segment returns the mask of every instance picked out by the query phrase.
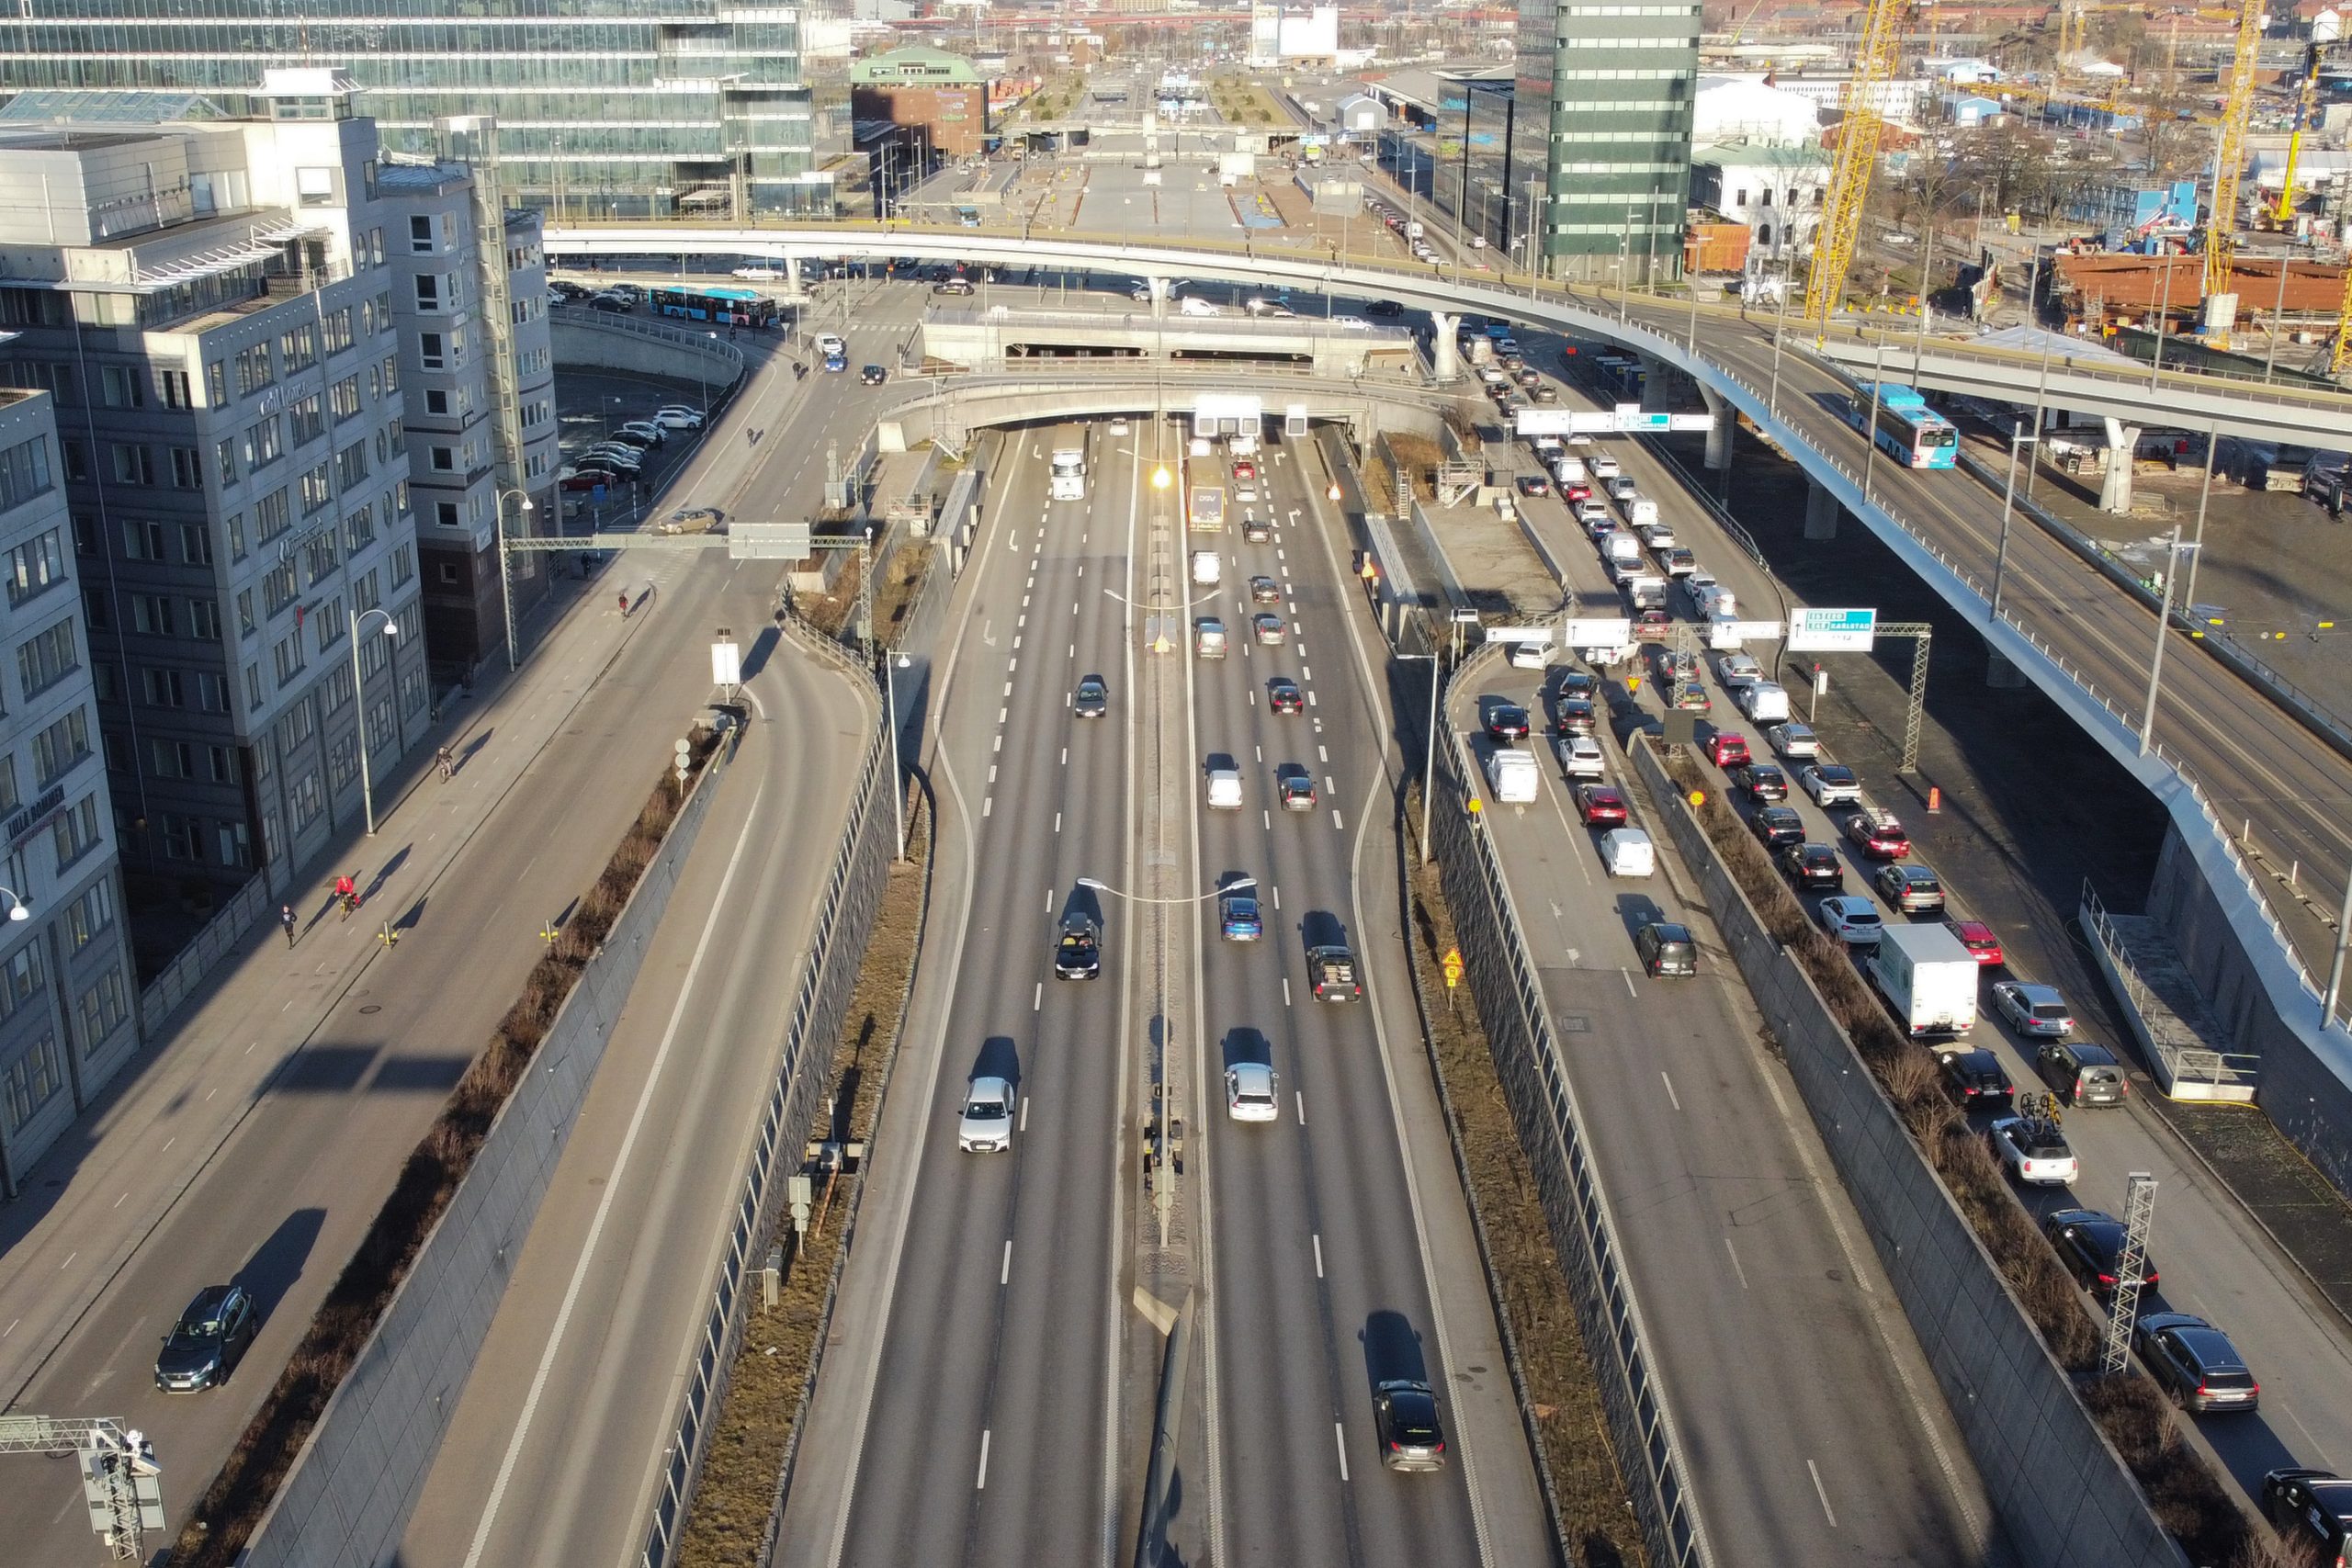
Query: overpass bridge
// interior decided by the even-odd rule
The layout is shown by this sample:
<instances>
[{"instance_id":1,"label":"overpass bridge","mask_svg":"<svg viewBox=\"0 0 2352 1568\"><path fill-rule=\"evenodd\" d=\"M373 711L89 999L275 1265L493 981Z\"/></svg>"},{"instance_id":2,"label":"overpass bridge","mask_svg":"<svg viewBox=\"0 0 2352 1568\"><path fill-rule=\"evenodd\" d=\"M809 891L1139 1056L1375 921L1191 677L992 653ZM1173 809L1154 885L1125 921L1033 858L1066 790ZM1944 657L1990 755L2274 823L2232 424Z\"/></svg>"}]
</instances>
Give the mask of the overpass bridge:
<instances>
[{"instance_id":1,"label":"overpass bridge","mask_svg":"<svg viewBox=\"0 0 2352 1568\"><path fill-rule=\"evenodd\" d=\"M1449 265L1404 266L1241 234L1212 243L1034 229L1029 223L976 230L864 223L774 228L668 222L553 226L545 236L549 254L571 256L733 256L785 262L901 256L1145 277L1161 300L1170 279L1191 277L1396 301L1434 314L1442 350L1463 311L1475 311L1585 339L1608 340L1690 377L1719 416L1709 465L1728 467L1734 411L1806 470L1817 491L1809 523L1825 537L1850 513L1980 630L1996 660L2030 678L2167 808L2173 829L2150 897L2239 1050L2259 1056L2272 1117L2341 1188L2352 1189L2352 1040L2338 1015L2342 999L2317 982L2341 953L2338 909L2352 869L2352 759L2217 659L2183 647L2154 684L2156 615L2035 525L2005 526L2001 499L1964 475L1884 465L1844 416L1852 381L1802 333L1735 310ZM2352 445L2352 396L2282 391L2307 439ZM2167 375L2141 404L2164 409L2207 386L2251 401L2243 383ZM2254 870L2245 844L2297 875ZM2086 395L2052 380L2052 407ZM1997 613L1991 593L1996 569L2004 584Z\"/></svg>"}]
</instances>

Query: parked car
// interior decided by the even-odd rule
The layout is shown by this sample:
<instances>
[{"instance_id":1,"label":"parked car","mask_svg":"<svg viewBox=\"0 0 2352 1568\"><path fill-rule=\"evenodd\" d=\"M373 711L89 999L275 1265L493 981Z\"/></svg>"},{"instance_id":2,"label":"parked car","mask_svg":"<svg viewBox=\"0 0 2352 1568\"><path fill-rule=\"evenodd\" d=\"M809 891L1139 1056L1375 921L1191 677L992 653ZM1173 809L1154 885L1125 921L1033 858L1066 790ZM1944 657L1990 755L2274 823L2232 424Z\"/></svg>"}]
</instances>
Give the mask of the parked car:
<instances>
[{"instance_id":1,"label":"parked car","mask_svg":"<svg viewBox=\"0 0 2352 1568\"><path fill-rule=\"evenodd\" d=\"M1013 1133L1014 1096L1011 1083L1001 1077L984 1075L971 1077L959 1114L957 1136L960 1151L987 1153L1009 1151Z\"/></svg>"},{"instance_id":2,"label":"parked car","mask_svg":"<svg viewBox=\"0 0 2352 1568\"><path fill-rule=\"evenodd\" d=\"M1838 804L1859 804L1861 798L1861 790L1858 775L1849 767L1839 764L1816 762L1800 770L1799 782L1816 805L1826 807Z\"/></svg>"},{"instance_id":3,"label":"parked car","mask_svg":"<svg viewBox=\"0 0 2352 1568\"><path fill-rule=\"evenodd\" d=\"M1883 809L1868 808L1850 817L1844 825L1844 831L1864 858L1876 861L1894 861L1908 856L1911 847L1907 835L1897 818Z\"/></svg>"},{"instance_id":4,"label":"parked car","mask_svg":"<svg viewBox=\"0 0 2352 1568\"><path fill-rule=\"evenodd\" d=\"M1946 919L1945 926L1962 944L1982 967L1995 967L2004 964L2005 955L1999 940L1986 924L1975 920Z\"/></svg>"},{"instance_id":5,"label":"parked car","mask_svg":"<svg viewBox=\"0 0 2352 1568\"><path fill-rule=\"evenodd\" d=\"M2060 1040L2072 1031L2075 1023L2062 996L2053 987L2034 983L2007 980L1996 983L1990 989L1995 1007L2018 1033L2036 1039Z\"/></svg>"},{"instance_id":6,"label":"parked car","mask_svg":"<svg viewBox=\"0 0 2352 1568\"><path fill-rule=\"evenodd\" d=\"M1781 870L1800 889L1828 889L1834 891L1843 886L1842 863L1834 847L1824 843L1800 841L1782 845L1780 853Z\"/></svg>"},{"instance_id":7,"label":"parked car","mask_svg":"<svg viewBox=\"0 0 2352 1568\"><path fill-rule=\"evenodd\" d=\"M706 422L705 416L698 411L679 405L664 405L651 416L652 421L669 429L699 430Z\"/></svg>"},{"instance_id":8,"label":"parked car","mask_svg":"<svg viewBox=\"0 0 2352 1568\"><path fill-rule=\"evenodd\" d=\"M2070 1185L2079 1175L2079 1163L2055 1121L2010 1115L1995 1121L1986 1130L1988 1145L1996 1162L2004 1167L2020 1184L2042 1186Z\"/></svg>"},{"instance_id":9,"label":"parked car","mask_svg":"<svg viewBox=\"0 0 2352 1568\"><path fill-rule=\"evenodd\" d=\"M1763 762L1752 762L1737 771L1735 780L1752 801L1761 804L1786 800L1789 790L1786 774L1778 765Z\"/></svg>"},{"instance_id":10,"label":"parked car","mask_svg":"<svg viewBox=\"0 0 2352 1568\"><path fill-rule=\"evenodd\" d=\"M1647 974L1654 977L1696 976L1696 944L1689 929L1675 922L1649 921L1637 928L1634 938L1635 950Z\"/></svg>"},{"instance_id":11,"label":"parked car","mask_svg":"<svg viewBox=\"0 0 2352 1568\"><path fill-rule=\"evenodd\" d=\"M1750 816L1749 824L1752 832L1769 852L1802 842L1806 829L1803 818L1792 808L1783 806L1764 806Z\"/></svg>"},{"instance_id":12,"label":"parked car","mask_svg":"<svg viewBox=\"0 0 2352 1568\"><path fill-rule=\"evenodd\" d=\"M1390 1469L1407 1471L1437 1471L1444 1466L1446 1448L1434 1395L1429 1384L1416 1380L1385 1380L1377 1383L1374 1393L1375 1427L1384 1463Z\"/></svg>"},{"instance_id":13,"label":"parked car","mask_svg":"<svg viewBox=\"0 0 2352 1568\"><path fill-rule=\"evenodd\" d=\"M667 429L657 422L650 421L631 421L615 428L613 437L638 447L660 447L667 444Z\"/></svg>"},{"instance_id":14,"label":"parked car","mask_svg":"<svg viewBox=\"0 0 2352 1568\"><path fill-rule=\"evenodd\" d=\"M2259 1383L2225 1334L2202 1318L2187 1313L2165 1312L2143 1314L2133 1329L2133 1343L2153 1377L2185 1408L2199 1413L2252 1413L2259 1407Z\"/></svg>"},{"instance_id":15,"label":"parked car","mask_svg":"<svg viewBox=\"0 0 2352 1568\"><path fill-rule=\"evenodd\" d=\"M2086 1107L2121 1105L2128 1099L2131 1085L2122 1065L2108 1047L2084 1041L2054 1041L2040 1045L2034 1055L2036 1072L2065 1105Z\"/></svg>"},{"instance_id":16,"label":"parked car","mask_svg":"<svg viewBox=\"0 0 2352 1568\"><path fill-rule=\"evenodd\" d=\"M2268 1471L2262 1484L2262 1506L2287 1548L2289 1561L2312 1562L2319 1568L2346 1568L2347 1557L2352 1557L2352 1483L2325 1470L2290 1467Z\"/></svg>"},{"instance_id":17,"label":"parked car","mask_svg":"<svg viewBox=\"0 0 2352 1568\"><path fill-rule=\"evenodd\" d=\"M2042 1221L2042 1231L2077 1283L2103 1303L2112 1299L2120 1279L2119 1265L2127 1229L2122 1221L2104 1212L2085 1208L2063 1208L2046 1214ZM2158 1287L2160 1276L2152 1258L2143 1255L2141 1272L2143 1291Z\"/></svg>"},{"instance_id":18,"label":"parked car","mask_svg":"<svg viewBox=\"0 0 2352 1568\"><path fill-rule=\"evenodd\" d=\"M1939 912L1945 908L1945 895L1939 877L1931 869L1918 863L1890 863L1882 867L1873 879L1873 886L1891 907L1905 914Z\"/></svg>"},{"instance_id":19,"label":"parked car","mask_svg":"<svg viewBox=\"0 0 2352 1568\"><path fill-rule=\"evenodd\" d=\"M1587 783L1577 785L1576 795L1579 815L1584 824L1589 827L1623 826L1628 821L1627 808L1623 795L1615 787L1597 783Z\"/></svg>"},{"instance_id":20,"label":"parked car","mask_svg":"<svg viewBox=\"0 0 2352 1568\"><path fill-rule=\"evenodd\" d=\"M1981 1048L1953 1048L1934 1053L1943 1073L1947 1090L1957 1103L1969 1110L1992 1108L2009 1109L2014 1100L2015 1088L1996 1053Z\"/></svg>"},{"instance_id":21,"label":"parked car","mask_svg":"<svg viewBox=\"0 0 2352 1568\"><path fill-rule=\"evenodd\" d=\"M206 1287L196 1294L164 1339L153 1374L158 1389L166 1392L195 1392L225 1384L251 1346L259 1328L259 1311L254 1298L242 1285L231 1284Z\"/></svg>"},{"instance_id":22,"label":"parked car","mask_svg":"<svg viewBox=\"0 0 2352 1568\"><path fill-rule=\"evenodd\" d=\"M1839 895L1823 898L1815 908L1815 920L1825 931L1849 946L1872 946L1878 943L1883 933L1883 923L1874 905L1867 897ZM1827 848L1824 846L1804 846L1808 848Z\"/></svg>"},{"instance_id":23,"label":"parked car","mask_svg":"<svg viewBox=\"0 0 2352 1568\"><path fill-rule=\"evenodd\" d=\"M1302 692L1295 681L1285 675L1270 678L1268 684L1270 706L1276 715L1295 715L1303 713L1305 705Z\"/></svg>"}]
</instances>

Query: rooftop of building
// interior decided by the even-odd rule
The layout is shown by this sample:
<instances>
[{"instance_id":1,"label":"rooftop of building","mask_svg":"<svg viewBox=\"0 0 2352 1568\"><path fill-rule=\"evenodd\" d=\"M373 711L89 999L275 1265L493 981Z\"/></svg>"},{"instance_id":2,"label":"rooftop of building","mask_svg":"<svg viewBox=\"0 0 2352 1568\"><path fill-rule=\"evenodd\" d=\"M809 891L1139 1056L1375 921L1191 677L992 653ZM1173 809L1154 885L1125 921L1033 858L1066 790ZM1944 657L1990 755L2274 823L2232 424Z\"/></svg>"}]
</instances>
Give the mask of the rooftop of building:
<instances>
[{"instance_id":1,"label":"rooftop of building","mask_svg":"<svg viewBox=\"0 0 2352 1568\"><path fill-rule=\"evenodd\" d=\"M40 130L23 129L12 124L0 124L0 146L25 152L92 152L118 146L133 145L155 140L150 131L96 131L70 129Z\"/></svg>"},{"instance_id":2,"label":"rooftop of building","mask_svg":"<svg viewBox=\"0 0 2352 1568\"><path fill-rule=\"evenodd\" d=\"M922 45L910 45L851 62L848 79L854 85L889 85L905 84L958 85L978 85L985 80L970 60L948 51Z\"/></svg>"},{"instance_id":3,"label":"rooftop of building","mask_svg":"<svg viewBox=\"0 0 2352 1568\"><path fill-rule=\"evenodd\" d=\"M70 121L78 124L126 124L154 125L165 122L225 118L224 111L202 95L192 92L153 89L114 90L35 89L18 93L0 108L0 124Z\"/></svg>"},{"instance_id":4,"label":"rooftop of building","mask_svg":"<svg viewBox=\"0 0 2352 1568\"><path fill-rule=\"evenodd\" d=\"M1726 168L1816 169L1827 166L1828 155L1818 146L1734 141L1694 145L1690 159L1694 165L1705 164Z\"/></svg>"},{"instance_id":5,"label":"rooftop of building","mask_svg":"<svg viewBox=\"0 0 2352 1568\"><path fill-rule=\"evenodd\" d=\"M428 164L383 162L378 167L377 177L379 189L418 191L433 191L453 182L469 179L469 171L465 165L435 162Z\"/></svg>"}]
</instances>

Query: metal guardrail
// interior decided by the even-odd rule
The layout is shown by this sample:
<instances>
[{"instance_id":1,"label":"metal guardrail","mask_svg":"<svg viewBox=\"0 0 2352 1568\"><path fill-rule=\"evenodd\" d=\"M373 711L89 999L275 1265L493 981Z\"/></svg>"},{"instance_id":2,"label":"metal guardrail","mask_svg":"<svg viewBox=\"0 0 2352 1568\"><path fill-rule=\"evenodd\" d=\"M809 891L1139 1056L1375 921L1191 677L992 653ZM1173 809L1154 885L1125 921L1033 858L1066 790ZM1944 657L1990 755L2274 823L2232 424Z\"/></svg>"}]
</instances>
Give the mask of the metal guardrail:
<instances>
[{"instance_id":1,"label":"metal guardrail","mask_svg":"<svg viewBox=\"0 0 2352 1568\"><path fill-rule=\"evenodd\" d=\"M2203 1100L2220 1098L2211 1092L2181 1093L2181 1085L2200 1086L2206 1090L2243 1089L2261 1077L2261 1058L2258 1055L2220 1052L2207 1047L2186 1045L2157 1028L2154 1020L2174 1015L2172 1009L2141 978L2092 886L2086 880L2081 888L2079 908L2084 928L2104 957L2106 972L2115 977L2125 991L2125 1001L2140 1022L2139 1035L2160 1059L2159 1066L2168 1094L2175 1098Z\"/></svg>"},{"instance_id":2,"label":"metal guardrail","mask_svg":"<svg viewBox=\"0 0 2352 1568\"><path fill-rule=\"evenodd\" d=\"M266 874L257 871L177 953L153 981L141 990L139 1005L141 1039L151 1043L157 1039L174 1010L196 989L213 967L234 952L243 936L262 918L270 897Z\"/></svg>"},{"instance_id":3,"label":"metal guardrail","mask_svg":"<svg viewBox=\"0 0 2352 1568\"><path fill-rule=\"evenodd\" d=\"M887 728L877 727L868 744L851 797L852 807L818 910L775 1073L747 1164L726 1248L707 1295L709 1303L696 1353L672 1430L665 1466L638 1568L664 1568L677 1545L714 1418L727 1389L742 1330L741 1295L746 1275L763 1259L775 1219L775 1187L780 1170L797 1168L804 1144L808 1068L820 1051L826 1063L849 988L841 971L827 972L831 947L868 868L860 864L860 852L869 836L888 830L887 814L880 809L890 754ZM872 682L872 674L822 637L809 638L829 648ZM887 847L874 861L876 891L888 863Z\"/></svg>"},{"instance_id":4,"label":"metal guardrail","mask_svg":"<svg viewBox=\"0 0 2352 1568\"><path fill-rule=\"evenodd\" d=\"M1611 1205L1596 1172L1577 1100L1557 1047L1532 949L1520 925L1490 835L1451 802L1436 814L1444 838L1440 868L1465 846L1487 906L1498 920L1511 1010L1527 1037L1544 1115L1558 1144L1558 1171L1566 1179L1573 1213L1563 1217L1545 1205L1555 1225L1566 1218L1582 1246L1561 1258L1597 1376L1617 1456L1631 1485L1632 1499L1654 1562L1679 1568L1711 1568L1715 1560L1686 1476L1685 1452L1664 1392L1664 1380L1649 1356L1641 1309L1618 1261L1624 1254ZM1479 773L1458 734L1447 750L1458 800L1475 788ZM1441 706L1453 687L1501 658L1501 646L1488 643L1465 659L1445 683ZM1473 951L1472 977L1476 990L1485 955Z\"/></svg>"},{"instance_id":5,"label":"metal guardrail","mask_svg":"<svg viewBox=\"0 0 2352 1568\"><path fill-rule=\"evenodd\" d=\"M688 351L700 353L732 361L739 378L744 367L744 356L739 344L718 337L711 329L693 329L673 326L665 321L640 320L631 315L570 307L549 307L550 323L617 332L638 336Z\"/></svg>"}]
</instances>

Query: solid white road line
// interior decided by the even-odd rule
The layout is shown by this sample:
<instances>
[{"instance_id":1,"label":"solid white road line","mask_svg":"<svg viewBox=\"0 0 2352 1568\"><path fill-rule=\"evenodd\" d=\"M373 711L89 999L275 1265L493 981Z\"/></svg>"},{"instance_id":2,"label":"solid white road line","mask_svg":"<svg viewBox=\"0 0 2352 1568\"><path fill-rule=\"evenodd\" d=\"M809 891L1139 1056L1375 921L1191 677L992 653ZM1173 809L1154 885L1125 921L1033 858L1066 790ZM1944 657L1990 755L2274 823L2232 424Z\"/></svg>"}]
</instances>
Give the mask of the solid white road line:
<instances>
[{"instance_id":1,"label":"solid white road line","mask_svg":"<svg viewBox=\"0 0 2352 1568\"><path fill-rule=\"evenodd\" d=\"M1009 1237L1004 1244L1000 1280L1001 1286L1009 1284L1010 1265L1012 1250L1012 1242Z\"/></svg>"},{"instance_id":2,"label":"solid white road line","mask_svg":"<svg viewBox=\"0 0 2352 1568\"><path fill-rule=\"evenodd\" d=\"M1318 1280L1325 1278L1325 1273L1319 1233L1315 1233L1312 1237L1316 1272Z\"/></svg>"},{"instance_id":3,"label":"solid white road line","mask_svg":"<svg viewBox=\"0 0 2352 1568\"><path fill-rule=\"evenodd\" d=\"M1303 1091L1295 1091L1297 1121L1302 1127L1306 1125L1306 1120L1304 1109Z\"/></svg>"},{"instance_id":4,"label":"solid white road line","mask_svg":"<svg viewBox=\"0 0 2352 1568\"><path fill-rule=\"evenodd\" d=\"M1819 1471L1815 1461L1809 1458L1807 1463L1819 1500L1831 1528L1837 1528L1837 1518L1827 1498Z\"/></svg>"},{"instance_id":5,"label":"solid white road line","mask_svg":"<svg viewBox=\"0 0 2352 1568\"><path fill-rule=\"evenodd\" d=\"M677 998L611 1168L612 1175L601 1196L466 1557L464 1568L478 1568L551 1371L622 1182L690 1000L701 999L695 982L754 826L764 790L763 783L755 795L678 992Z\"/></svg>"},{"instance_id":6,"label":"solid white road line","mask_svg":"<svg viewBox=\"0 0 2352 1568\"><path fill-rule=\"evenodd\" d=\"M1679 1112L1681 1109L1669 1076L1664 1070L1660 1070L1660 1076L1669 1100L1675 1111Z\"/></svg>"}]
</instances>

